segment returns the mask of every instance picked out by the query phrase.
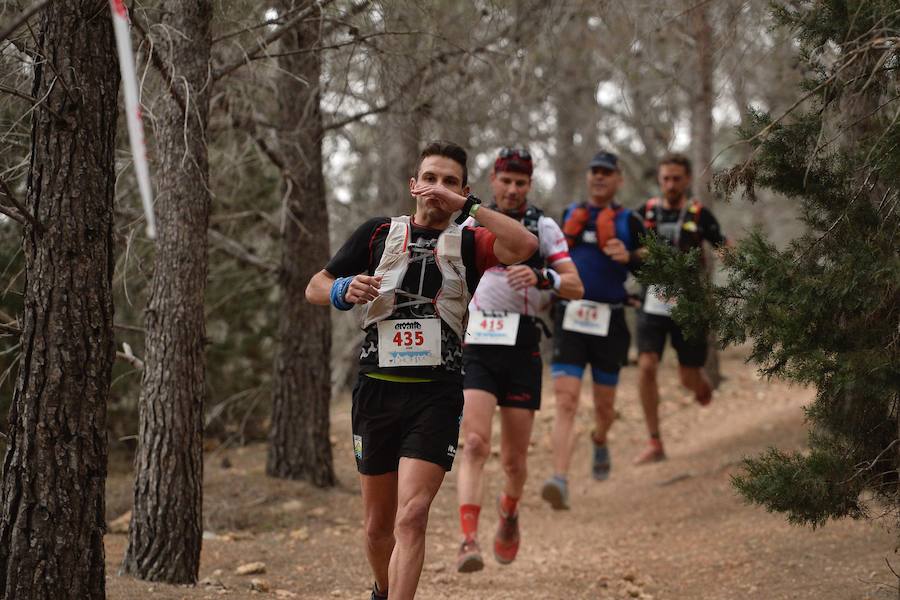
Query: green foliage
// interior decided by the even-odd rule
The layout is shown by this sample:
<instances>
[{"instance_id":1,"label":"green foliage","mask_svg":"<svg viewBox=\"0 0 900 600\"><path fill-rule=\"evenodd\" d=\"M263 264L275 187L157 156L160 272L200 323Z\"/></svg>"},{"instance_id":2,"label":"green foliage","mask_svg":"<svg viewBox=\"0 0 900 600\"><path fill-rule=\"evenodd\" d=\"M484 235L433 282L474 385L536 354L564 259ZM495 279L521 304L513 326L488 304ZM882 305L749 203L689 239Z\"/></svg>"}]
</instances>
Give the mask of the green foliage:
<instances>
[{"instance_id":1,"label":"green foliage","mask_svg":"<svg viewBox=\"0 0 900 600\"><path fill-rule=\"evenodd\" d=\"M900 396L900 170L897 67L900 62L896 46L880 42L887 33L900 31L900 12L893 1L847 2L823 1L791 3L777 10L777 17L795 30L809 68L805 105L783 119L756 112L743 135L754 151L750 159L719 179L726 194L742 188L751 200L756 186L770 189L798 207L807 231L780 250L755 231L723 258L727 281L718 287L702 282L696 257L677 255L654 243L642 279L661 282L680 299L675 317L696 328L713 327L723 344L751 343L751 358L765 374L815 386L818 395L806 412L810 426L809 452L789 455L776 450L746 462L746 471L733 482L747 500L786 514L790 522L820 525L830 518L865 516L867 510L861 498L864 490L896 512L900 507L898 419Z\"/></svg>"}]
</instances>

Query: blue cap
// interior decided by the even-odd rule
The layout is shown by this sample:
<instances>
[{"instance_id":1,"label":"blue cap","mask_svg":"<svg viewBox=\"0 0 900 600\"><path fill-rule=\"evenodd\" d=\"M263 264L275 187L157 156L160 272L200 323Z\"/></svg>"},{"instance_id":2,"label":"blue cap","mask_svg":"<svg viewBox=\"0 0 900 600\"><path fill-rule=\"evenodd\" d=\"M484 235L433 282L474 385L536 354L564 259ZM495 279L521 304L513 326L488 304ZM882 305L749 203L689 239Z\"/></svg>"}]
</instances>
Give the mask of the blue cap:
<instances>
[{"instance_id":1,"label":"blue cap","mask_svg":"<svg viewBox=\"0 0 900 600\"><path fill-rule=\"evenodd\" d=\"M593 156L588 166L589 170L597 167L609 169L615 171L619 170L617 155L610 152L601 150Z\"/></svg>"}]
</instances>

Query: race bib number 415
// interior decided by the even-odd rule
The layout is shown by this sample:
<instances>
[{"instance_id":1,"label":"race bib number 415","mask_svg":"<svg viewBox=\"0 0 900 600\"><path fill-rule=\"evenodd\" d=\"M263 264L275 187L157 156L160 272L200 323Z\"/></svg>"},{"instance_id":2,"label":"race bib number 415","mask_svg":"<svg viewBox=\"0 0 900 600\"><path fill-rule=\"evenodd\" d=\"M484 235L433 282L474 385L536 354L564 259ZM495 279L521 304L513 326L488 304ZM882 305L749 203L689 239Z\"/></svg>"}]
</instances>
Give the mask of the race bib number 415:
<instances>
[{"instance_id":1,"label":"race bib number 415","mask_svg":"<svg viewBox=\"0 0 900 600\"><path fill-rule=\"evenodd\" d=\"M568 302L565 310L563 322L563 329L565 330L599 336L607 336L608 334L611 312L609 305L585 300L577 300Z\"/></svg>"},{"instance_id":2,"label":"race bib number 415","mask_svg":"<svg viewBox=\"0 0 900 600\"><path fill-rule=\"evenodd\" d=\"M468 324L465 336L466 344L483 345L502 345L511 346L515 345L520 317L519 313L509 313L505 311L488 311L475 310L470 311Z\"/></svg>"},{"instance_id":3,"label":"race bib number 415","mask_svg":"<svg viewBox=\"0 0 900 600\"><path fill-rule=\"evenodd\" d=\"M385 367L436 366L441 364L441 330L440 319L434 318L414 319L388 320L378 322L378 342L379 367Z\"/></svg>"}]
</instances>

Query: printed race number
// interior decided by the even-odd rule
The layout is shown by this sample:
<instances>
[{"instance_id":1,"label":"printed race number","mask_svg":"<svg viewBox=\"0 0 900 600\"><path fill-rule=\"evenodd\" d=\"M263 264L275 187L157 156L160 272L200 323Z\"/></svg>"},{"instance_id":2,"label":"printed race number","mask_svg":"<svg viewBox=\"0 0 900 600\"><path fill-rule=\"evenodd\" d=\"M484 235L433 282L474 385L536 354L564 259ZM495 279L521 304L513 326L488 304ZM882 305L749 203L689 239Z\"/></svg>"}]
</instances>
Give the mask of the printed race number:
<instances>
[{"instance_id":1,"label":"printed race number","mask_svg":"<svg viewBox=\"0 0 900 600\"><path fill-rule=\"evenodd\" d=\"M468 324L465 336L466 344L483 345L504 345L511 346L515 345L520 318L519 313L509 313L505 311L486 311L475 310L470 311Z\"/></svg>"},{"instance_id":2,"label":"printed race number","mask_svg":"<svg viewBox=\"0 0 900 600\"><path fill-rule=\"evenodd\" d=\"M643 306L643 311L649 314L670 317L673 309L676 303L676 299L666 300L656 285L650 285L647 289L645 300Z\"/></svg>"},{"instance_id":3,"label":"printed race number","mask_svg":"<svg viewBox=\"0 0 900 600\"><path fill-rule=\"evenodd\" d=\"M379 367L435 366L441 364L441 329L440 320L436 318L421 319L386 320L378 322L378 342Z\"/></svg>"},{"instance_id":4,"label":"printed race number","mask_svg":"<svg viewBox=\"0 0 900 600\"><path fill-rule=\"evenodd\" d=\"M611 312L609 305L585 300L577 300L568 302L565 310L563 322L563 329L565 330L599 336L607 336L608 334Z\"/></svg>"}]
</instances>

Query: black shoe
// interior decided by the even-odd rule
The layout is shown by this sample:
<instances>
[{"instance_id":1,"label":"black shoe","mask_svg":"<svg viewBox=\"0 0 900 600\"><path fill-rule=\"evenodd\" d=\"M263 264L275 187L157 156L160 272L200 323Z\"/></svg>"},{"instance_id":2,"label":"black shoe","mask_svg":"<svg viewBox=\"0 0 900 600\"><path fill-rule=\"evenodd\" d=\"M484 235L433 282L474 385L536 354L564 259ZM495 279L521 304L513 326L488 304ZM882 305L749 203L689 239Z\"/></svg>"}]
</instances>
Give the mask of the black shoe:
<instances>
[{"instance_id":1,"label":"black shoe","mask_svg":"<svg viewBox=\"0 0 900 600\"><path fill-rule=\"evenodd\" d=\"M382 594L378 587L377 583L374 583L371 598L371 600L388 600L388 596L387 593Z\"/></svg>"}]
</instances>

